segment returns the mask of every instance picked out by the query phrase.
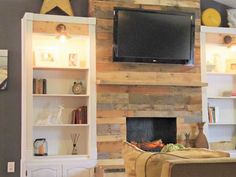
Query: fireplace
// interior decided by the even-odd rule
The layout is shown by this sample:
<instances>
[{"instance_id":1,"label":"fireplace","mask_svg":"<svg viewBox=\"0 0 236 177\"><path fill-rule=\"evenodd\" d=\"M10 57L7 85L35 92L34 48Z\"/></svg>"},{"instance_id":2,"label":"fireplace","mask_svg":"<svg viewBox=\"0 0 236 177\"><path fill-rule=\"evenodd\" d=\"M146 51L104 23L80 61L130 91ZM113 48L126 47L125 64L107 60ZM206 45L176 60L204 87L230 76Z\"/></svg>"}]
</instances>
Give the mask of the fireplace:
<instances>
[{"instance_id":1,"label":"fireplace","mask_svg":"<svg viewBox=\"0 0 236 177\"><path fill-rule=\"evenodd\" d=\"M176 143L176 117L170 117L166 118L158 117L127 117L126 121L127 131L126 137L128 142L138 142L136 143L152 142L161 139L164 144L172 143ZM157 151L159 150L155 150L153 151Z\"/></svg>"}]
</instances>

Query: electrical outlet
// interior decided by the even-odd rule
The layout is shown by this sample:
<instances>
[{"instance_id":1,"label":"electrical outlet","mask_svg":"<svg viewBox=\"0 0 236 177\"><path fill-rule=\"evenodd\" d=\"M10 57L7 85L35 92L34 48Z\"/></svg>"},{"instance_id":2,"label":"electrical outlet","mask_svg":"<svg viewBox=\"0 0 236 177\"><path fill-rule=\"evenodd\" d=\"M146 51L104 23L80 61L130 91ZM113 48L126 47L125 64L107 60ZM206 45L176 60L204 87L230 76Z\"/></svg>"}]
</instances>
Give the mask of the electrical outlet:
<instances>
[{"instance_id":1,"label":"electrical outlet","mask_svg":"<svg viewBox=\"0 0 236 177\"><path fill-rule=\"evenodd\" d=\"M7 172L10 173L14 173L15 171L15 162L8 162L7 167Z\"/></svg>"}]
</instances>

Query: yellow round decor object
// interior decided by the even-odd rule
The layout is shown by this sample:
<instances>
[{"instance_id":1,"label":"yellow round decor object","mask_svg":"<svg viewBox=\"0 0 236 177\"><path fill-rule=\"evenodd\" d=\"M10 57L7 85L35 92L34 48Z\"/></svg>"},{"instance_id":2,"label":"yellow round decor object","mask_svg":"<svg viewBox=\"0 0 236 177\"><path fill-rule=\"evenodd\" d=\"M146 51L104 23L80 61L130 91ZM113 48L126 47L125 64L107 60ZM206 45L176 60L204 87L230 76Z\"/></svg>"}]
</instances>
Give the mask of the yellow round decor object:
<instances>
[{"instance_id":1,"label":"yellow round decor object","mask_svg":"<svg viewBox=\"0 0 236 177\"><path fill-rule=\"evenodd\" d=\"M208 26L216 27L220 26L221 22L221 17L220 13L215 9L213 8L209 8L205 10L204 10L202 14L202 21L203 25Z\"/></svg>"}]
</instances>

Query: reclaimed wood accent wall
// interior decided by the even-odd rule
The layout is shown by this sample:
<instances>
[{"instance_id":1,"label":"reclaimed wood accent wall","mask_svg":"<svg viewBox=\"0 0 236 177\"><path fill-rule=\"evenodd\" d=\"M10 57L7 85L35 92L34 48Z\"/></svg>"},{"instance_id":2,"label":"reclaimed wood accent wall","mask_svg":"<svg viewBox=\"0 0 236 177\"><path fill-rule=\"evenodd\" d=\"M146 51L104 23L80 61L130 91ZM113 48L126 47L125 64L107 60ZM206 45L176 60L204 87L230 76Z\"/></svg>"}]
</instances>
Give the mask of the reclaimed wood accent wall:
<instances>
[{"instance_id":1,"label":"reclaimed wood accent wall","mask_svg":"<svg viewBox=\"0 0 236 177\"><path fill-rule=\"evenodd\" d=\"M122 141L126 139L126 117L130 117L134 116L139 117L177 117L177 125L178 141L181 142L184 138L184 132L190 132L193 139L197 133L195 122L201 120L202 112L202 96L201 87L193 84L201 81L200 50L199 41L200 19L200 0L89 0L89 15L97 18L96 37L96 54L97 80L102 81L97 83L97 135L98 159L117 159L122 157ZM180 11L195 12L196 16L195 54L195 62L194 66L179 65L173 64L160 64L116 63L112 62L113 25L113 9L115 6L137 8ZM150 84L154 75L162 83L167 83L161 85ZM126 82L129 77L139 82L133 85ZM106 84L110 81L118 81L117 84ZM176 81L178 86L173 86ZM142 84L142 82L147 82L147 84ZM186 82L191 84L185 85Z\"/></svg>"}]
</instances>

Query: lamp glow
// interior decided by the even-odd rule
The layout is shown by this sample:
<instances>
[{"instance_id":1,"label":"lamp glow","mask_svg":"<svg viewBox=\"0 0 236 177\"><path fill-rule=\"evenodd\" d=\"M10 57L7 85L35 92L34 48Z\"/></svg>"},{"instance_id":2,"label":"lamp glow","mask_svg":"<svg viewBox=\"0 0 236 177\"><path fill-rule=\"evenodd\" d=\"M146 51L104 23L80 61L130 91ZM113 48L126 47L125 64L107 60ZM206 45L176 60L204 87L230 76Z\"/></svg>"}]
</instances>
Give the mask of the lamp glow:
<instances>
[{"instance_id":1,"label":"lamp glow","mask_svg":"<svg viewBox=\"0 0 236 177\"><path fill-rule=\"evenodd\" d=\"M231 45L230 47L230 51L235 52L236 52L236 45Z\"/></svg>"},{"instance_id":2,"label":"lamp glow","mask_svg":"<svg viewBox=\"0 0 236 177\"><path fill-rule=\"evenodd\" d=\"M65 43L67 39L68 38L64 35L62 35L59 37L59 41L62 43Z\"/></svg>"},{"instance_id":3,"label":"lamp glow","mask_svg":"<svg viewBox=\"0 0 236 177\"><path fill-rule=\"evenodd\" d=\"M59 24L56 26L57 36L56 38L59 39L60 42L65 43L67 39L71 38L70 37L67 32L66 27L64 24Z\"/></svg>"}]
</instances>

